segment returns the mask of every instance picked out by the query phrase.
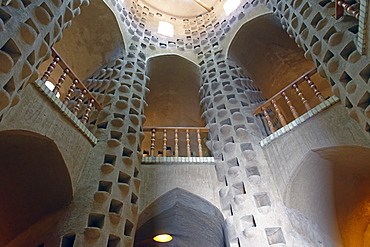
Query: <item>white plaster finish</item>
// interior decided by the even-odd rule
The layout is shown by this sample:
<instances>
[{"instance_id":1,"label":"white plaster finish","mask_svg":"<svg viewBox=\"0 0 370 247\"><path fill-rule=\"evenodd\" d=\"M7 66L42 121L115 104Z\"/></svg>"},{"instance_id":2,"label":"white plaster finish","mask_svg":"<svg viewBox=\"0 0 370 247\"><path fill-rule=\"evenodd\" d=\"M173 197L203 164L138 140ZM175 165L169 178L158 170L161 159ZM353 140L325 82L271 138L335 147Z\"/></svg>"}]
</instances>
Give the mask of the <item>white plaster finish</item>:
<instances>
[{"instance_id":1,"label":"white plaster finish","mask_svg":"<svg viewBox=\"0 0 370 247\"><path fill-rule=\"evenodd\" d=\"M218 190L218 184L215 169L213 164L157 164L153 165L141 165L141 174L140 178L142 181L139 206L139 211L142 212L146 207L160 196L169 191L175 188L181 188L201 197L207 200L220 209Z\"/></svg>"},{"instance_id":2,"label":"white plaster finish","mask_svg":"<svg viewBox=\"0 0 370 247\"><path fill-rule=\"evenodd\" d=\"M75 189L77 183L85 162L92 146L86 138L74 127L72 123L53 107L51 103L46 100L39 91L30 84L22 90L22 98L19 104L15 106L5 115L4 119L0 124L0 130L24 130L34 132L49 138L55 142L59 149L69 171L71 178L73 188Z\"/></svg>"},{"instance_id":3,"label":"white plaster finish","mask_svg":"<svg viewBox=\"0 0 370 247\"><path fill-rule=\"evenodd\" d=\"M348 117L346 110L342 105L337 104L311 118L288 133L275 140L263 149L267 161L270 165L272 173L274 177L275 183L281 196L285 193L286 187L291 177L301 160L307 152L312 149L334 146L349 145L357 145L370 147L370 143L369 139L358 126L355 121Z\"/></svg>"}]
</instances>

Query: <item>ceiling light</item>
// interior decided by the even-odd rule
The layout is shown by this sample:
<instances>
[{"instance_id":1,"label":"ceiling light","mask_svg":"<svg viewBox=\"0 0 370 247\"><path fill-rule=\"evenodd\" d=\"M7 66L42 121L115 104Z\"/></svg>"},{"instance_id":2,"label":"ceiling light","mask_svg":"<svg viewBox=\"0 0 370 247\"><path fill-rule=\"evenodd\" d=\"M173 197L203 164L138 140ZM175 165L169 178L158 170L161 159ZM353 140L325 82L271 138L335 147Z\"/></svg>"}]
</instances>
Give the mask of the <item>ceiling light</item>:
<instances>
[{"instance_id":1,"label":"ceiling light","mask_svg":"<svg viewBox=\"0 0 370 247\"><path fill-rule=\"evenodd\" d=\"M223 5L224 10L226 14L227 15L228 15L236 9L240 4L241 3L240 0L227 0Z\"/></svg>"},{"instance_id":2,"label":"ceiling light","mask_svg":"<svg viewBox=\"0 0 370 247\"><path fill-rule=\"evenodd\" d=\"M160 234L154 237L153 238L154 241L159 242L168 242L172 240L174 238L171 235L167 234Z\"/></svg>"}]
</instances>

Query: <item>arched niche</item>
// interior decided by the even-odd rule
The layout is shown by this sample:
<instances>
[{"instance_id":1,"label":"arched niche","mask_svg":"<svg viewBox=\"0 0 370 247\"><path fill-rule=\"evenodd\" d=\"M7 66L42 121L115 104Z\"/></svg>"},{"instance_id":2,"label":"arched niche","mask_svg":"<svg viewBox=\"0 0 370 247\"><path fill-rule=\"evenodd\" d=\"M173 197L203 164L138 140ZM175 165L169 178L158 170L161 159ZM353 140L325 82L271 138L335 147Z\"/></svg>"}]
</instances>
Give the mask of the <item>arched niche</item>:
<instances>
[{"instance_id":1,"label":"arched niche","mask_svg":"<svg viewBox=\"0 0 370 247\"><path fill-rule=\"evenodd\" d=\"M334 146L309 151L303 159L291 179L287 187L285 198L285 202L286 206L299 212L308 220L309 227L305 226L305 235L317 239L310 239L316 242L320 240L323 241L324 246L368 246L370 242L369 230L370 220L370 149L359 146ZM318 226L317 232L322 232L321 239L313 236L311 230ZM302 223L297 223L294 227L302 229ZM324 240L329 237L331 240Z\"/></svg>"},{"instance_id":2,"label":"arched niche","mask_svg":"<svg viewBox=\"0 0 370 247\"><path fill-rule=\"evenodd\" d=\"M70 27L63 31L63 38L53 46L81 80L85 80L96 71L108 63L121 57L125 49L125 44L116 17L103 0L94 0L87 6L81 7L81 14L73 19ZM57 66L50 79L55 84L63 71ZM39 73L44 73L52 61L52 57L39 67Z\"/></svg>"},{"instance_id":3,"label":"arched niche","mask_svg":"<svg viewBox=\"0 0 370 247\"><path fill-rule=\"evenodd\" d=\"M202 198L182 189L175 188L160 197L146 208L140 215L138 225L138 229L136 233L134 247L163 246L151 239L158 234L165 233L170 234L174 239L165 246L204 246L223 247L225 246L223 226L223 217L220 211L213 205Z\"/></svg>"},{"instance_id":4,"label":"arched niche","mask_svg":"<svg viewBox=\"0 0 370 247\"><path fill-rule=\"evenodd\" d=\"M68 170L60 152L54 142L50 139L35 133L26 131L2 131L0 134L0 196L1 200L0 207L0 246L4 246L10 241L16 237L25 230L46 216L57 211L66 206L72 197L72 185L70 176Z\"/></svg>"},{"instance_id":5,"label":"arched niche","mask_svg":"<svg viewBox=\"0 0 370 247\"><path fill-rule=\"evenodd\" d=\"M303 50L299 48L293 39L289 37L285 30L282 29L280 21L274 14L266 14L256 18L245 24L241 27L230 44L228 52L228 57L235 61L239 65L244 68L248 75L253 81L255 86L261 90L267 100L282 90L307 72L315 67L314 63L305 58ZM311 79L322 94L325 99L332 95L331 88L329 83L317 73L311 76ZM293 88L291 87L285 92L300 116L307 111L301 99ZM302 91L305 98L312 107L321 103L314 93L307 82L303 81L298 87ZM285 119L289 122L295 119L283 96L276 101Z\"/></svg>"},{"instance_id":6,"label":"arched niche","mask_svg":"<svg viewBox=\"0 0 370 247\"><path fill-rule=\"evenodd\" d=\"M199 66L188 60L178 55L164 55L150 58L147 63L147 69L146 73L150 78L150 83L148 84L149 92L146 99L148 106L145 110L145 114L146 118L145 127L205 127L205 122L201 117L202 111L200 104L200 98L199 91L201 79ZM179 132L180 148L180 152L184 152L187 150L180 147L185 147L185 131ZM196 150L197 141L196 132L190 132L190 138L193 142L191 144L192 150ZM150 144L150 134L148 131L145 140L144 138L143 147L144 150L149 150ZM169 132L167 137L168 141L168 145L174 147L174 132ZM157 137L156 148L162 146L162 144ZM202 133L202 138L206 137Z\"/></svg>"},{"instance_id":7,"label":"arched niche","mask_svg":"<svg viewBox=\"0 0 370 247\"><path fill-rule=\"evenodd\" d=\"M285 30L282 29L279 18L272 14L266 14L252 20L243 25L237 33L231 43L228 52L228 56L245 69L250 77L254 80L255 84L264 94L268 98L272 96L306 72L315 66L314 64L304 58L303 50L297 46L293 39L289 37Z\"/></svg>"},{"instance_id":8,"label":"arched niche","mask_svg":"<svg viewBox=\"0 0 370 247\"><path fill-rule=\"evenodd\" d=\"M147 63L147 74L150 78L150 82L148 86L150 90L146 100L148 104L145 113L147 118L145 126L172 126L177 127L204 126L204 122L201 118L200 96L198 92L200 87L200 83L201 79L199 66L188 60L178 55L165 55L150 58Z\"/></svg>"}]
</instances>

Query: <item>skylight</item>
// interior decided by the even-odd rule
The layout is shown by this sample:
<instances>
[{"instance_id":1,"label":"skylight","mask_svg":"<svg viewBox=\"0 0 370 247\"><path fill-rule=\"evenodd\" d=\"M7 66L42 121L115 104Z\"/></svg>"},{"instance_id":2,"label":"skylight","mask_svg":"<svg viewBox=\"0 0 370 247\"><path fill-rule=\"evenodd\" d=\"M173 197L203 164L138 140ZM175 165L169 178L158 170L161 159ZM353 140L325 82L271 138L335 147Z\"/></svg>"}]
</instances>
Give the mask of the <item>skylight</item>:
<instances>
[{"instance_id":1,"label":"skylight","mask_svg":"<svg viewBox=\"0 0 370 247\"><path fill-rule=\"evenodd\" d=\"M227 15L228 15L236 9L240 4L241 3L240 0L227 0L223 5L224 10L226 14Z\"/></svg>"},{"instance_id":2,"label":"skylight","mask_svg":"<svg viewBox=\"0 0 370 247\"><path fill-rule=\"evenodd\" d=\"M174 35L174 26L171 24L167 22L161 21L159 21L158 29L158 33L164 35L171 37L175 36Z\"/></svg>"}]
</instances>

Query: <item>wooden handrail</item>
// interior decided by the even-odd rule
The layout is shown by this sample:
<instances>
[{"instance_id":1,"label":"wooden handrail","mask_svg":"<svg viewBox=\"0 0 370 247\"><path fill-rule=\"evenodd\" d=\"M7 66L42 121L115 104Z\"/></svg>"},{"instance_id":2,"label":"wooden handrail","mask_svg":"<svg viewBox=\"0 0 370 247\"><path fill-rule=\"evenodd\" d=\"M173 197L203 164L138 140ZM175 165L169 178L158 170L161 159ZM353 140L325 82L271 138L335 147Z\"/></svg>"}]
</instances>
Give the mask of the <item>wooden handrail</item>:
<instances>
[{"instance_id":1,"label":"wooden handrail","mask_svg":"<svg viewBox=\"0 0 370 247\"><path fill-rule=\"evenodd\" d=\"M300 117L296 109L288 95L288 90L293 91L297 95L304 107L306 111L310 111L312 109L310 103L311 99L306 99L307 95L303 95L307 92L302 90L298 87L302 82L306 81L308 86L312 91L314 95L320 102L324 102L325 98L318 89L315 84L311 79L311 76L317 72L317 68L313 68L305 73L276 94L260 106L256 108L253 112L254 115L258 115L261 111L272 134L276 131L276 127L282 127L288 124L292 120L287 121L287 115L284 116L282 109L277 100L283 98L285 101L286 106L288 106L291 113L295 120ZM274 113L278 115L274 118L271 118L272 115L271 112L276 112Z\"/></svg>"},{"instance_id":2,"label":"wooden handrail","mask_svg":"<svg viewBox=\"0 0 370 247\"><path fill-rule=\"evenodd\" d=\"M151 131L153 129L164 131L162 130L176 130L176 129L180 131L192 130L195 131L200 130L202 132L208 132L209 130L209 128L207 127L143 127L143 130L146 131Z\"/></svg>"},{"instance_id":3,"label":"wooden handrail","mask_svg":"<svg viewBox=\"0 0 370 247\"><path fill-rule=\"evenodd\" d=\"M89 118L89 115L94 107L99 110L103 109L102 108L95 98L77 76L70 68L67 64L54 48L51 48L53 60L45 72L39 80L45 84L58 64L63 71L53 89L50 89L52 93L58 97L59 91L64 83L67 76L71 78L72 82L62 102L66 107L74 96L75 89L78 88L80 89L80 94L75 98L76 102L72 110L70 109L75 116L79 116L81 107L85 99L87 99L87 103L86 107L85 112L82 116L81 120L82 124L86 125Z\"/></svg>"},{"instance_id":4,"label":"wooden handrail","mask_svg":"<svg viewBox=\"0 0 370 247\"><path fill-rule=\"evenodd\" d=\"M76 82L76 87L80 89L82 93L82 91L86 90L86 95L85 95L89 100L94 99L93 104L97 109L101 110L102 108L101 106L95 98L72 70L70 68L68 65L55 49L52 46L51 51L52 49L52 55L54 58L55 60L56 56L60 60L56 63L64 70L62 71L68 70L68 71L67 75L74 81Z\"/></svg>"},{"instance_id":5,"label":"wooden handrail","mask_svg":"<svg viewBox=\"0 0 370 247\"><path fill-rule=\"evenodd\" d=\"M258 113L263 111L262 109L263 107L267 108L267 106L271 105L272 101L274 100L276 101L281 98L285 96L281 95L288 89L291 87L293 87L294 84L298 85L304 81L306 81L305 77L309 77L313 75L317 72L317 67L313 68L301 76L297 79L281 90L276 94L269 99L263 104L255 109L253 112L254 115L257 115Z\"/></svg>"},{"instance_id":6,"label":"wooden handrail","mask_svg":"<svg viewBox=\"0 0 370 247\"><path fill-rule=\"evenodd\" d=\"M163 157L167 157L168 139L168 133L173 131L174 135L174 154L173 152L174 157L179 157L179 137L178 133L181 131L185 132L186 136L185 138L186 146L186 157L192 157L191 147L190 132L196 132L198 155L199 157L203 157L203 149L202 145L201 132L208 132L210 128L206 127L144 127L143 130L145 132L151 132L150 152L150 156L154 158L156 149L155 145L156 139L156 132L163 132L163 137L162 142L163 140L162 153Z\"/></svg>"}]
</instances>

